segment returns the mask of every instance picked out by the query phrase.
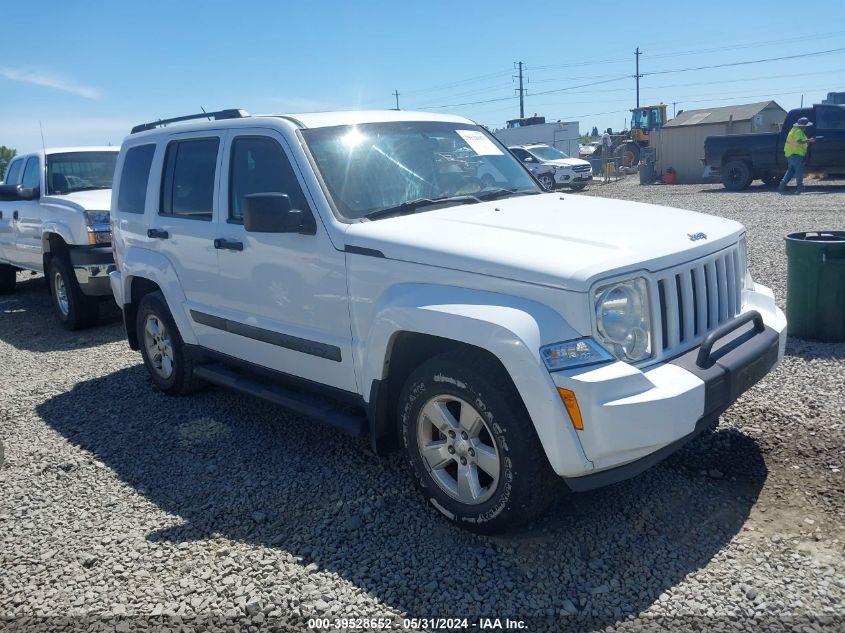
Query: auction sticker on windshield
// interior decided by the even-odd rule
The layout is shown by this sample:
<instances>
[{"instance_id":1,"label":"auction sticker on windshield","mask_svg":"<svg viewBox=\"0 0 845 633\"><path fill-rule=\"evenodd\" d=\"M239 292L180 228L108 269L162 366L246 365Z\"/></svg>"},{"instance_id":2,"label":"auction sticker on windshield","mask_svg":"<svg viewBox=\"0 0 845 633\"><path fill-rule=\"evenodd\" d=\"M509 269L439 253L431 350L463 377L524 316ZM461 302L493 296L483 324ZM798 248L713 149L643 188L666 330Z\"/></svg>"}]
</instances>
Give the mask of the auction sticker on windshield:
<instances>
[{"instance_id":1,"label":"auction sticker on windshield","mask_svg":"<svg viewBox=\"0 0 845 633\"><path fill-rule=\"evenodd\" d=\"M468 130L460 130L455 130L478 155L502 155L503 153L493 142L480 131Z\"/></svg>"}]
</instances>

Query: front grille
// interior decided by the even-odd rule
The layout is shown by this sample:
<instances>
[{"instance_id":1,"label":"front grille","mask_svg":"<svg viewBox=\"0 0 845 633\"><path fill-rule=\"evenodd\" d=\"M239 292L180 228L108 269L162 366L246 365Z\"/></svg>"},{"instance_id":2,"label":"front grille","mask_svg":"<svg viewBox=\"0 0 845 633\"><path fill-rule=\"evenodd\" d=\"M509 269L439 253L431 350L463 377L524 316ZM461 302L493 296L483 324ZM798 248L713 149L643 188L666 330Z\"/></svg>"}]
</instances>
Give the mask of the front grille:
<instances>
[{"instance_id":1,"label":"front grille","mask_svg":"<svg viewBox=\"0 0 845 633\"><path fill-rule=\"evenodd\" d=\"M572 167L573 171L580 173L587 172L591 171L591 167L588 163L588 165L576 165Z\"/></svg>"},{"instance_id":2,"label":"front grille","mask_svg":"<svg viewBox=\"0 0 845 633\"><path fill-rule=\"evenodd\" d=\"M728 249L686 265L660 274L656 280L660 311L659 315L660 323L655 329L655 334L660 340L656 344L656 349L662 349L664 357L689 349L700 343L709 332L739 314L741 310L741 283L742 273L738 246L734 246Z\"/></svg>"}]
</instances>

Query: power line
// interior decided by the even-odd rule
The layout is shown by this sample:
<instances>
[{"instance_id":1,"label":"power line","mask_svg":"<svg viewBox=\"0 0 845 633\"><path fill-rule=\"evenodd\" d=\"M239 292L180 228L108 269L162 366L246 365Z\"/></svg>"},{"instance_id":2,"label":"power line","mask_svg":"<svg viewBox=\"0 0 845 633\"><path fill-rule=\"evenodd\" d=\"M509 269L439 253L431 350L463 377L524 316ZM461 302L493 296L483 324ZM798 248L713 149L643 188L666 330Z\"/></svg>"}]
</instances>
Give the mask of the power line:
<instances>
[{"instance_id":1,"label":"power line","mask_svg":"<svg viewBox=\"0 0 845 633\"><path fill-rule=\"evenodd\" d=\"M745 65L778 61L816 56L840 52L845 51L845 47L828 50L778 57L727 63L703 66L686 68L662 70L643 73L645 76L685 72L689 72L710 69L740 66Z\"/></svg>"}]
</instances>

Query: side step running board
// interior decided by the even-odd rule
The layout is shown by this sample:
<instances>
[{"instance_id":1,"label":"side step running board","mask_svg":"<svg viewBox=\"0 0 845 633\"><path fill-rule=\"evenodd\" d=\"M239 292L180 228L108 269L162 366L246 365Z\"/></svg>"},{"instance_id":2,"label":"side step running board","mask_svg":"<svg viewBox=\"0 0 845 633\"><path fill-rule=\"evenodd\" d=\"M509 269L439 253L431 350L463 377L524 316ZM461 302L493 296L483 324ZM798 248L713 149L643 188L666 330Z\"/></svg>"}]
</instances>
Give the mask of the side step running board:
<instances>
[{"instance_id":1,"label":"side step running board","mask_svg":"<svg viewBox=\"0 0 845 633\"><path fill-rule=\"evenodd\" d=\"M350 435L367 435L368 423L364 413L357 415L348 407L340 407L318 397L286 386L278 382L260 378L251 374L219 364L206 364L195 367L194 371L197 376L213 384L236 390L243 393L263 399L305 416L310 417L334 427Z\"/></svg>"}]
</instances>

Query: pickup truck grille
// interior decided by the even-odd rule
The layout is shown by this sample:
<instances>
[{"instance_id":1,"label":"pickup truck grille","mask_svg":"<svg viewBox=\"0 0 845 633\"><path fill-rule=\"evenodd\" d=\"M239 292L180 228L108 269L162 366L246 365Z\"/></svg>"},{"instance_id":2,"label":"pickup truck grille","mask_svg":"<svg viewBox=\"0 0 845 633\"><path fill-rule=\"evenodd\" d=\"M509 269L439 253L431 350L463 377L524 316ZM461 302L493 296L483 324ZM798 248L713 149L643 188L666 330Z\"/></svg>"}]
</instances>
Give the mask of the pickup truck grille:
<instances>
[{"instance_id":1,"label":"pickup truck grille","mask_svg":"<svg viewBox=\"0 0 845 633\"><path fill-rule=\"evenodd\" d=\"M741 291L742 274L739 247L735 245L729 248L681 267L661 273L656 279L657 292L659 296L659 323L655 330L655 348L662 351L665 358L689 349L700 343L709 332L739 314L742 308Z\"/></svg>"},{"instance_id":2,"label":"pickup truck grille","mask_svg":"<svg viewBox=\"0 0 845 633\"><path fill-rule=\"evenodd\" d=\"M573 171L575 172L582 173L591 171L592 167L588 164L589 165L576 165L572 167Z\"/></svg>"}]
</instances>

